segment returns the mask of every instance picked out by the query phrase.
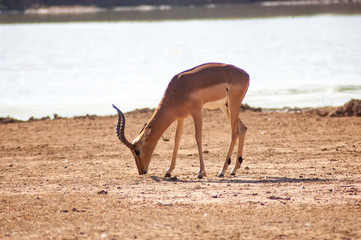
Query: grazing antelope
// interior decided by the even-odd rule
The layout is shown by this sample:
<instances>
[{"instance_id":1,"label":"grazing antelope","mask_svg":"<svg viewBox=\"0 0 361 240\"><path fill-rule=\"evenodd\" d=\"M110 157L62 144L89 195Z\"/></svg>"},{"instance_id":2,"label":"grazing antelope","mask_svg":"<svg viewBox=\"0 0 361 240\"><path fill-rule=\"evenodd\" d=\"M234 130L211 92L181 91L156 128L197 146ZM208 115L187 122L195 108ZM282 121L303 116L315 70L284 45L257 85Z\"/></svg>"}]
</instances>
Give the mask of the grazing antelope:
<instances>
[{"instance_id":1,"label":"grazing antelope","mask_svg":"<svg viewBox=\"0 0 361 240\"><path fill-rule=\"evenodd\" d=\"M171 163L165 174L166 177L170 177L175 167L178 148L184 125L184 120L187 116L191 115L193 119L195 128L195 136L199 154L200 166L197 176L199 178L206 176L205 166L203 161L202 142L202 109L205 108L213 109L220 108L226 115L230 121L231 127L231 142L224 165L217 176L222 178L231 162L231 155L238 137L238 149L236 165L231 171L231 175L235 175L243 160L242 155L244 141L247 128L238 117L241 104L249 85L249 75L243 70L234 66L220 63L208 63L193 68L175 75L170 82L157 108L149 121L145 125L138 136L130 143L126 138L124 134L125 124L125 118L122 112L116 106L112 105L118 111L118 120L116 130L117 136L122 143L129 148L134 156L138 171L140 175L147 173L152 154L158 141L167 128L177 119L177 125L173 153Z\"/></svg>"}]
</instances>

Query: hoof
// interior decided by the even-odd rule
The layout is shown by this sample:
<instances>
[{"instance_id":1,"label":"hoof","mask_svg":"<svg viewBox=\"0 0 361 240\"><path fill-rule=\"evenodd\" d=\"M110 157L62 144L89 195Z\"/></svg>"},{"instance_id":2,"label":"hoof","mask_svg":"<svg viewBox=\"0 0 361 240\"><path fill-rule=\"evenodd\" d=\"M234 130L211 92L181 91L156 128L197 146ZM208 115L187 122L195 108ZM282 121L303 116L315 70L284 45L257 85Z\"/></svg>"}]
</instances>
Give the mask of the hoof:
<instances>
[{"instance_id":1,"label":"hoof","mask_svg":"<svg viewBox=\"0 0 361 240\"><path fill-rule=\"evenodd\" d=\"M237 169L240 169L235 166L232 170L230 174L231 176L235 176L236 174Z\"/></svg>"},{"instance_id":2,"label":"hoof","mask_svg":"<svg viewBox=\"0 0 361 240\"><path fill-rule=\"evenodd\" d=\"M167 178L171 178L171 173L165 173L165 177Z\"/></svg>"},{"instance_id":3,"label":"hoof","mask_svg":"<svg viewBox=\"0 0 361 240\"><path fill-rule=\"evenodd\" d=\"M205 171L201 172L202 171L198 171L197 176L198 179L203 179L201 178L206 177L206 175Z\"/></svg>"},{"instance_id":4,"label":"hoof","mask_svg":"<svg viewBox=\"0 0 361 240\"><path fill-rule=\"evenodd\" d=\"M222 171L220 171L217 175L217 177L224 177L224 175Z\"/></svg>"}]
</instances>

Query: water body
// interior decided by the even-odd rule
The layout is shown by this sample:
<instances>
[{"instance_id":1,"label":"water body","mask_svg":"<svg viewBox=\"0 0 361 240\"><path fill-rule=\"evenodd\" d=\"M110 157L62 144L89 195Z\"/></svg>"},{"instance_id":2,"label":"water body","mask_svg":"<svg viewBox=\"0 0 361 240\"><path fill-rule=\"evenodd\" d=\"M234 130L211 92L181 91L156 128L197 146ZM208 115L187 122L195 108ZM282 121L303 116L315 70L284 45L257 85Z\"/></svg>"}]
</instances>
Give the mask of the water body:
<instances>
[{"instance_id":1,"label":"water body","mask_svg":"<svg viewBox=\"0 0 361 240\"><path fill-rule=\"evenodd\" d=\"M219 62L230 63L246 70L251 75L251 84L244 102L252 106L272 108L289 107L316 107L341 105L350 99L361 97L361 14L353 12L326 13L321 14L284 16L280 14L259 18L259 16L242 18L235 14L231 17L188 19L173 19L169 17L153 20L116 19L111 21L108 19L61 22L29 21L33 24L23 23L28 14L13 14L0 17L0 52L0 116L9 116L22 119L47 116L55 113L67 117L76 115L91 114L106 115L115 113L111 107L113 103L125 111L146 107L156 107L168 83L174 74L206 62ZM140 15L145 12L149 15L157 11L165 14L169 9L144 11L131 11ZM10 17L16 16L22 23L8 24ZM30 17L53 18L53 15L30 14ZM213 7L203 11L216 11ZM126 10L111 12L120 14ZM182 8L177 10L186 11Z\"/></svg>"}]
</instances>

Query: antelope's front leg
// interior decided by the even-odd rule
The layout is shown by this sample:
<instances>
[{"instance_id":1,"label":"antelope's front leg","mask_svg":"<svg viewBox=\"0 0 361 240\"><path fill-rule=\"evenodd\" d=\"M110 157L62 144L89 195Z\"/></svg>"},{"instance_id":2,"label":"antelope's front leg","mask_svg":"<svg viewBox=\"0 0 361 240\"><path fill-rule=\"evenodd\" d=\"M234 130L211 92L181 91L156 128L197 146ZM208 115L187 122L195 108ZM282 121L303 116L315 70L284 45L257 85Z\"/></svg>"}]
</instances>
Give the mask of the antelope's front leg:
<instances>
[{"instance_id":1,"label":"antelope's front leg","mask_svg":"<svg viewBox=\"0 0 361 240\"><path fill-rule=\"evenodd\" d=\"M180 119L178 119L176 132L175 135L175 139L173 153L170 167L167 170L165 174L165 177L171 177L171 174L174 169L175 169L176 161L177 154L181 137L183 132L184 126L184 118Z\"/></svg>"},{"instance_id":2,"label":"antelope's front leg","mask_svg":"<svg viewBox=\"0 0 361 240\"><path fill-rule=\"evenodd\" d=\"M195 127L195 135L198 148L199 157L200 163L200 168L197 174L197 177L200 179L204 177L206 177L206 173L203 159L202 144L202 112L201 110L192 115Z\"/></svg>"}]
</instances>

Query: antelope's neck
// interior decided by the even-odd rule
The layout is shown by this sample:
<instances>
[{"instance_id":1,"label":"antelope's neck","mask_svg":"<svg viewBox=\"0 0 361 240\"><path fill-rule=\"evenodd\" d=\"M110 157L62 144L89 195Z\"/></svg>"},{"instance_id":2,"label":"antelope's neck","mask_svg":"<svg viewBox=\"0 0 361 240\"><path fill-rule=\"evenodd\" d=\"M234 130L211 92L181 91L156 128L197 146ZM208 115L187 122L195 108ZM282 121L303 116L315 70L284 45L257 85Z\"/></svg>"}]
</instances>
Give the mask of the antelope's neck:
<instances>
[{"instance_id":1,"label":"antelope's neck","mask_svg":"<svg viewBox=\"0 0 361 240\"><path fill-rule=\"evenodd\" d=\"M168 128L176 119L175 113L174 115L172 111L167 111L164 107L160 106L156 110L147 125L151 127L151 132L147 140L147 142L149 142L153 143L155 148L155 146L163 134Z\"/></svg>"}]
</instances>

